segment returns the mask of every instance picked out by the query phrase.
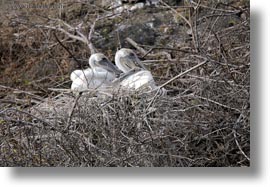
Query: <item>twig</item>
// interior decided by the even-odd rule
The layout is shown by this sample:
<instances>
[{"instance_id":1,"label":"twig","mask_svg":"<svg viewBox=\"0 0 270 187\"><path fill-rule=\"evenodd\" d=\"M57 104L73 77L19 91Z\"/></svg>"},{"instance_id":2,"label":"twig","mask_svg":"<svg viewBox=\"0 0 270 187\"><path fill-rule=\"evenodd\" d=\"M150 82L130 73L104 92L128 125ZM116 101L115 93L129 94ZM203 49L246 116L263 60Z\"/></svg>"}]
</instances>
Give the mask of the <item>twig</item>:
<instances>
[{"instance_id":1,"label":"twig","mask_svg":"<svg viewBox=\"0 0 270 187\"><path fill-rule=\"evenodd\" d=\"M180 77L185 75L190 72L202 66L208 62L208 60L205 60L205 61L191 68L190 69L185 71L186 72L181 73L173 78L166 82L160 86L159 85L159 89L167 85Z\"/></svg>"},{"instance_id":2,"label":"twig","mask_svg":"<svg viewBox=\"0 0 270 187\"><path fill-rule=\"evenodd\" d=\"M9 108L7 109L6 109L2 111L0 111L0 115L4 113L9 111L13 111L28 115L40 121L41 122L42 122L46 125L50 127L55 130L55 129L52 124L34 115L25 111L20 110L13 108Z\"/></svg>"},{"instance_id":3,"label":"twig","mask_svg":"<svg viewBox=\"0 0 270 187\"><path fill-rule=\"evenodd\" d=\"M199 98L207 101L213 103L222 107L225 108L236 111L239 113L241 113L241 111L239 109L231 107L228 106L220 103L216 101L209 99L210 98L206 98L199 96L195 96Z\"/></svg>"},{"instance_id":4,"label":"twig","mask_svg":"<svg viewBox=\"0 0 270 187\"><path fill-rule=\"evenodd\" d=\"M236 132L237 131L233 130L233 133L236 144L243 156L249 161L250 161L250 159L244 152L240 146L238 140L237 142Z\"/></svg>"},{"instance_id":5,"label":"twig","mask_svg":"<svg viewBox=\"0 0 270 187\"><path fill-rule=\"evenodd\" d=\"M68 92L69 93L73 91L70 89L64 89L52 88L48 88L48 90L58 92Z\"/></svg>"},{"instance_id":6,"label":"twig","mask_svg":"<svg viewBox=\"0 0 270 187\"><path fill-rule=\"evenodd\" d=\"M192 28L192 26L190 22L180 13L174 9L169 5L163 1L161 0L160 0L160 4L161 3L167 7L167 8L171 9L174 13L178 15L187 23L190 28Z\"/></svg>"},{"instance_id":7,"label":"twig","mask_svg":"<svg viewBox=\"0 0 270 187\"><path fill-rule=\"evenodd\" d=\"M82 66L82 64L70 51L64 44L60 41L55 32L53 32L53 34L58 43L66 50L73 59L77 62L80 67Z\"/></svg>"},{"instance_id":8,"label":"twig","mask_svg":"<svg viewBox=\"0 0 270 187\"><path fill-rule=\"evenodd\" d=\"M74 101L73 105L69 114L67 122L67 126L66 126L65 130L68 130L69 126L70 128L70 124L72 117L72 116L74 112L74 110L80 97L81 97L82 93L79 93L76 97Z\"/></svg>"},{"instance_id":9,"label":"twig","mask_svg":"<svg viewBox=\"0 0 270 187\"><path fill-rule=\"evenodd\" d=\"M143 48L139 46L139 44L135 42L135 41L130 38L126 38L126 41L129 43L140 52L143 56L144 57L149 54L152 50L147 51ZM148 55L152 57L162 56L166 56L166 58L170 61L175 61L168 52L164 51L161 52L159 52L154 54Z\"/></svg>"},{"instance_id":10,"label":"twig","mask_svg":"<svg viewBox=\"0 0 270 187\"><path fill-rule=\"evenodd\" d=\"M198 34L197 27L197 23L198 9L201 2L201 0L199 0L199 1L196 7L194 8L195 12L194 29L192 26L193 38L194 46L196 50L196 52L199 52L199 45ZM190 19L190 23L193 25L192 19L191 21Z\"/></svg>"},{"instance_id":11,"label":"twig","mask_svg":"<svg viewBox=\"0 0 270 187\"><path fill-rule=\"evenodd\" d=\"M196 3L197 2L191 1L191 3L197 6L212 10L217 11L229 13L238 13L239 11L240 10L236 11L231 10L219 9L211 7Z\"/></svg>"},{"instance_id":12,"label":"twig","mask_svg":"<svg viewBox=\"0 0 270 187\"><path fill-rule=\"evenodd\" d=\"M141 47L133 40L131 38L127 37L126 40L128 43L129 43L135 48L143 55L147 54L147 51L146 51Z\"/></svg>"},{"instance_id":13,"label":"twig","mask_svg":"<svg viewBox=\"0 0 270 187\"><path fill-rule=\"evenodd\" d=\"M48 29L57 30L65 34L69 37L76 40L80 41L86 44L88 44L88 41L83 38L79 36L74 35L70 33L62 28L50 26L38 25L36 26L39 27L43 27Z\"/></svg>"},{"instance_id":14,"label":"twig","mask_svg":"<svg viewBox=\"0 0 270 187\"><path fill-rule=\"evenodd\" d=\"M17 98L14 100L0 99L0 102L3 103L12 104L27 105L35 104L39 104L42 102L32 99L29 100L25 99L17 99Z\"/></svg>"},{"instance_id":15,"label":"twig","mask_svg":"<svg viewBox=\"0 0 270 187\"><path fill-rule=\"evenodd\" d=\"M20 90L15 88L10 87L2 85L0 85L0 89L3 88L1 89L6 89L13 90L13 93L23 93L29 95L38 100L41 101L43 100L43 98L39 96L34 94L29 91Z\"/></svg>"},{"instance_id":16,"label":"twig","mask_svg":"<svg viewBox=\"0 0 270 187\"><path fill-rule=\"evenodd\" d=\"M88 36L88 42L87 43L90 50L91 54L93 54L97 52L97 50L94 46L92 42L92 37L94 33L95 29L95 26L98 19L99 21L99 18L97 18L91 26Z\"/></svg>"},{"instance_id":17,"label":"twig","mask_svg":"<svg viewBox=\"0 0 270 187\"><path fill-rule=\"evenodd\" d=\"M116 31L116 32L118 43L119 48L117 49L121 49L122 47L119 33L119 30Z\"/></svg>"},{"instance_id":18,"label":"twig","mask_svg":"<svg viewBox=\"0 0 270 187\"><path fill-rule=\"evenodd\" d=\"M51 20L55 20L61 23L66 26L69 30L73 31L77 31L76 32L79 36L72 34L68 31L58 26L59 27L53 26L45 25L37 25L37 27L41 27L54 30L57 30L65 34L69 37L71 38L82 42L88 46L90 50L91 54L93 54L97 52L97 51L93 44L91 40L95 29L95 25L96 23L100 18L98 17L94 22L91 27L87 38L80 30L81 29L77 29L67 23L62 20L57 19L53 19Z\"/></svg>"},{"instance_id":19,"label":"twig","mask_svg":"<svg viewBox=\"0 0 270 187\"><path fill-rule=\"evenodd\" d=\"M152 47L151 49L147 51L147 53L141 58L143 58L153 51L154 50L165 50L176 51L186 53L193 53L195 52L183 49L174 48L164 47Z\"/></svg>"}]
</instances>

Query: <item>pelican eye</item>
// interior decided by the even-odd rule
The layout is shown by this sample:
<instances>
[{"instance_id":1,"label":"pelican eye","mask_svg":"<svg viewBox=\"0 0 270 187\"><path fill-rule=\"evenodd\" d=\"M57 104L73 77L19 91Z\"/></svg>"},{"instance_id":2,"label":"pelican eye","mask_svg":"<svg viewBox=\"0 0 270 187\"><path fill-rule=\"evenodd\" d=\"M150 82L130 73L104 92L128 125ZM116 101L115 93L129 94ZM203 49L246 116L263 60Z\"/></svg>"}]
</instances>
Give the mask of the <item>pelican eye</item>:
<instances>
[{"instance_id":1,"label":"pelican eye","mask_svg":"<svg viewBox=\"0 0 270 187\"><path fill-rule=\"evenodd\" d=\"M134 53L130 53L130 56L134 57L136 55Z\"/></svg>"}]
</instances>

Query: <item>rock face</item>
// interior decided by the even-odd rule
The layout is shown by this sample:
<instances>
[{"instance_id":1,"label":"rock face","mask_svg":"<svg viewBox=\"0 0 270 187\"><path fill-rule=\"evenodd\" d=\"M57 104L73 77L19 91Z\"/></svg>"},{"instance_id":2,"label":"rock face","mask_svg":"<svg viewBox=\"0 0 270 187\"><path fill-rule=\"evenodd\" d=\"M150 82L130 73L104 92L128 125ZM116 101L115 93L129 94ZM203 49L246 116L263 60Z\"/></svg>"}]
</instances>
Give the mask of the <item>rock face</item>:
<instances>
[{"instance_id":1,"label":"rock face","mask_svg":"<svg viewBox=\"0 0 270 187\"><path fill-rule=\"evenodd\" d=\"M160 11L160 9L154 5L146 4L150 1L143 1L143 3L146 3L144 7L140 9L136 9L132 11L123 12L125 19L112 18L111 21L107 20L105 24L104 21L101 26L102 27L101 32L97 27L97 32L102 35L100 37L95 39L94 43L96 47L104 51L109 50L115 50L120 47L119 44L120 43L122 47L132 47L124 40L128 37L132 39L139 44L151 46L162 45L168 45L170 41L181 43L189 38L184 27L173 17L170 11ZM131 5L142 3L142 1L124 1L124 5L128 4ZM181 1L172 1L166 3L177 3ZM113 2L123 3L123 1L115 1ZM153 0L150 2L158 2L158 0ZM107 4L113 1L106 1Z\"/></svg>"},{"instance_id":2,"label":"rock face","mask_svg":"<svg viewBox=\"0 0 270 187\"><path fill-rule=\"evenodd\" d=\"M169 5L172 6L176 6L183 5L184 1L185 0L162 0L165 2Z\"/></svg>"},{"instance_id":3,"label":"rock face","mask_svg":"<svg viewBox=\"0 0 270 187\"><path fill-rule=\"evenodd\" d=\"M112 50L116 50L118 46L117 46L119 43L117 35L119 35L119 39L121 44L121 46L130 47L125 43L125 39L128 37L132 38L135 41L141 44L148 45L154 45L156 40L157 34L154 29L150 27L145 23L137 23L132 25L126 24L121 24L117 29L113 31L108 34L107 38L99 40L95 43L97 47L103 50L107 50L111 49Z\"/></svg>"}]
</instances>

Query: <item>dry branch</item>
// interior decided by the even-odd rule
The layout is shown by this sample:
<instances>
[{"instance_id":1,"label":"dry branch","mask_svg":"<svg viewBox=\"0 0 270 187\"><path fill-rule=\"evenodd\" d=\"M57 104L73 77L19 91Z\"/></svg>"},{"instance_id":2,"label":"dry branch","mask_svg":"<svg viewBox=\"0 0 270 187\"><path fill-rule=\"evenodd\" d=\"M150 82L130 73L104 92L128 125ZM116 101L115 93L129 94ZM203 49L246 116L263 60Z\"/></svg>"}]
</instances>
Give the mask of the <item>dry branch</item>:
<instances>
[{"instance_id":1,"label":"dry branch","mask_svg":"<svg viewBox=\"0 0 270 187\"><path fill-rule=\"evenodd\" d=\"M162 88L175 80L181 77L182 76L183 76L192 71L202 66L208 62L208 60L205 60L205 61L187 70L182 73L181 73L173 78L166 82L160 86L158 87L161 88Z\"/></svg>"}]
</instances>

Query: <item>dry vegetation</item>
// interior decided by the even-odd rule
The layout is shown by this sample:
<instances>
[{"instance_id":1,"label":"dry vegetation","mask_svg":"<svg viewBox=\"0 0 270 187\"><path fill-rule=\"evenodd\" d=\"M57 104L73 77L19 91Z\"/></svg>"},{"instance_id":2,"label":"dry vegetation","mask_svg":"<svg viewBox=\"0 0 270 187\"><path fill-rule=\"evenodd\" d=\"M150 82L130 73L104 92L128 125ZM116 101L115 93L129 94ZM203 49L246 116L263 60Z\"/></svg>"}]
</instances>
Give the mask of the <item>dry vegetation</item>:
<instances>
[{"instance_id":1,"label":"dry vegetation","mask_svg":"<svg viewBox=\"0 0 270 187\"><path fill-rule=\"evenodd\" d=\"M152 6L130 12L124 12L115 16L106 17L111 10L90 1L66 1L63 11L56 9L43 10L31 9L14 10L1 14L0 33L0 166L93 166L130 167L145 166L162 167L169 166L176 167L199 166L203 167L218 166L250 166L250 160L250 24L249 1L195 1L198 3L171 4L175 1L163 1L156 7ZM87 34L97 18L92 40L96 47L112 59L117 48L121 46L133 48L152 73L158 85L162 85L177 76L174 80L163 86L169 91L166 96L154 93L125 93L117 89L109 94L90 92L77 95L60 89L70 87L69 74L73 69L86 67L90 52L88 46L69 37L59 30L48 28L60 24L54 19L60 19L75 27L82 23L82 33ZM56 0L46 0L47 4L55 4ZM144 32L142 26L150 25L154 24ZM202 62L206 63L192 70L192 68ZM191 69L187 74L180 74ZM57 91L48 88L57 88ZM100 19L103 15L107 18Z\"/></svg>"}]
</instances>

